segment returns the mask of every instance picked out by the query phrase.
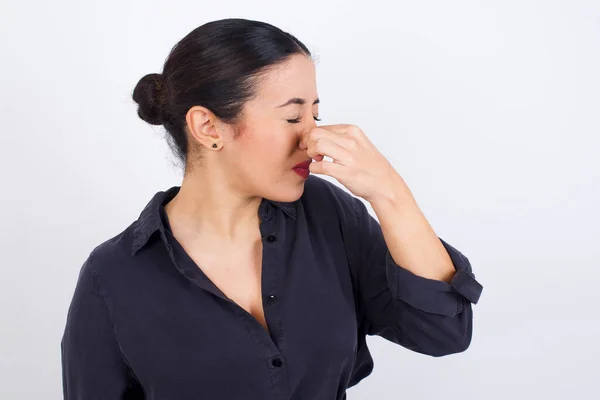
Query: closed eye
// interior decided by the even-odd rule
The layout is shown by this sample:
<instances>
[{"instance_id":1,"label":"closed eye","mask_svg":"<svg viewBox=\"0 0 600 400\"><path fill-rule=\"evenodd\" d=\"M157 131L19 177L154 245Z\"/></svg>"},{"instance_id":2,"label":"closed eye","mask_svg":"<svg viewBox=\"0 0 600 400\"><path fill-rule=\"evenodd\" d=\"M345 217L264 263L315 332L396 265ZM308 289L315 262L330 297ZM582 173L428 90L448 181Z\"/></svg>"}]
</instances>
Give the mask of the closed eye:
<instances>
[{"instance_id":1,"label":"closed eye","mask_svg":"<svg viewBox=\"0 0 600 400\"><path fill-rule=\"evenodd\" d=\"M295 119L288 119L287 122L292 123L299 123L301 120L301 118L297 118ZM320 121L322 120L317 117L313 117L315 121Z\"/></svg>"}]
</instances>

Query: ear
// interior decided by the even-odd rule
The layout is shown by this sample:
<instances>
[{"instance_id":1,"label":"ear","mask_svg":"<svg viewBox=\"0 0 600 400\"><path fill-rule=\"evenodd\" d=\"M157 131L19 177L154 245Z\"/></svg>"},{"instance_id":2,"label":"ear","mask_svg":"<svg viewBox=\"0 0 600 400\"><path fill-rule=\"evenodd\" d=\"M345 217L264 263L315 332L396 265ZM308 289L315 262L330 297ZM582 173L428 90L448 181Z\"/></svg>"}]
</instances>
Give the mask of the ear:
<instances>
[{"instance_id":1,"label":"ear","mask_svg":"<svg viewBox=\"0 0 600 400\"><path fill-rule=\"evenodd\" d=\"M209 148L215 143L219 146L221 146L222 139L219 134L217 127L219 123L218 118L211 111L204 107L200 106L193 106L188 111L186 115L186 120L188 131L192 139L199 143L203 146Z\"/></svg>"}]
</instances>

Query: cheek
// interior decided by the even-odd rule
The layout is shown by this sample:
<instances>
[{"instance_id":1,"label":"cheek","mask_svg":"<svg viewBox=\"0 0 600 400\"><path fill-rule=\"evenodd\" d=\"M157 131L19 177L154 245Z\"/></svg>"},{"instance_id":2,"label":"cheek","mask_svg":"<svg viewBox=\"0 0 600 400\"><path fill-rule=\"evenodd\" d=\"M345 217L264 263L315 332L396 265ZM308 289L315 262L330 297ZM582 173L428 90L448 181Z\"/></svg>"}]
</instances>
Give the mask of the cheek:
<instances>
[{"instance_id":1,"label":"cheek","mask_svg":"<svg viewBox=\"0 0 600 400\"><path fill-rule=\"evenodd\" d=\"M244 129L241 130L236 142L237 147L236 152L238 156L234 162L238 162L243 160L242 165L254 168L259 168L263 174L274 176L280 175L286 169L291 169L291 164L298 159L298 150L299 132L291 125L288 126L280 123L275 123L270 119L258 119L254 118L245 125Z\"/></svg>"},{"instance_id":2,"label":"cheek","mask_svg":"<svg viewBox=\"0 0 600 400\"><path fill-rule=\"evenodd\" d=\"M289 130L281 129L275 130L273 129L254 132L253 134L248 136L243 144L243 150L248 151L248 155L255 159L259 159L261 164L269 164L288 163L297 150L298 142L297 136Z\"/></svg>"}]
</instances>

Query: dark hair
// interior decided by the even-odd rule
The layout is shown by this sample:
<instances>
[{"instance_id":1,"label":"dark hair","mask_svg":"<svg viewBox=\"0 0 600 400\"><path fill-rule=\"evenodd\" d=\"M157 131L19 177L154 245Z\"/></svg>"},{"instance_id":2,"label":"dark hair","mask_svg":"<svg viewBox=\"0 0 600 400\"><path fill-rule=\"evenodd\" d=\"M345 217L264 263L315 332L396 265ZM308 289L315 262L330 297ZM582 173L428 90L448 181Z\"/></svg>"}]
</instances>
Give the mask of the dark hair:
<instances>
[{"instance_id":1,"label":"dark hair","mask_svg":"<svg viewBox=\"0 0 600 400\"><path fill-rule=\"evenodd\" d=\"M187 166L188 150L188 142L185 117L188 110L195 105L201 105L209 109L223 122L235 125L240 122L242 109L245 103L255 95L257 78L270 67L283 62L291 55L300 54L312 57L310 51L297 38L268 23L243 19L224 19L209 22L193 30L174 46L164 64L162 74L154 73L148 74L141 78L134 89L132 97L138 105L138 114L141 119L153 125L163 125L168 133L170 146L180 160Z\"/></svg>"}]
</instances>

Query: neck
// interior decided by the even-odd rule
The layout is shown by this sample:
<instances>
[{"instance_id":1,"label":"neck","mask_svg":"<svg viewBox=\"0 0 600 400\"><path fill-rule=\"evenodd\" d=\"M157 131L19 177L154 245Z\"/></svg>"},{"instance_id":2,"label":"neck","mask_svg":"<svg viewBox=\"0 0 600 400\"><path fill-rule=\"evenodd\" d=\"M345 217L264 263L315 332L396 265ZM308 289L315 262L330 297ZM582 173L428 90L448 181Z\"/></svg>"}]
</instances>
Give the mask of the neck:
<instances>
[{"instance_id":1,"label":"neck","mask_svg":"<svg viewBox=\"0 0 600 400\"><path fill-rule=\"evenodd\" d=\"M203 238L202 242L207 245L211 243L220 247L226 244L247 243L255 238L260 221L258 215L258 209L262 200L262 197L242 195L225 177L218 173L206 173L200 168L194 172L186 174L181 185L181 189L175 197L165 205L165 211L174 234L178 231L181 236Z\"/></svg>"}]
</instances>

